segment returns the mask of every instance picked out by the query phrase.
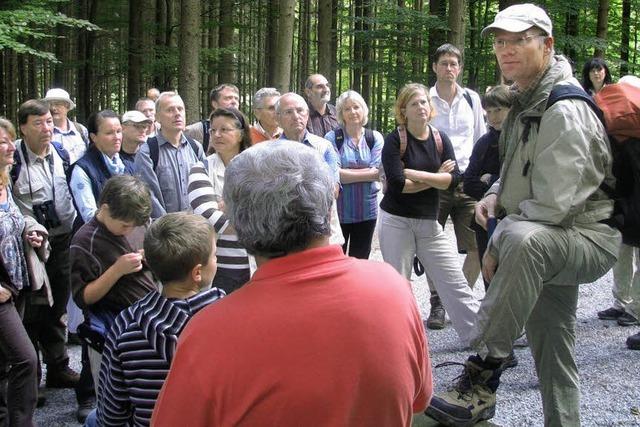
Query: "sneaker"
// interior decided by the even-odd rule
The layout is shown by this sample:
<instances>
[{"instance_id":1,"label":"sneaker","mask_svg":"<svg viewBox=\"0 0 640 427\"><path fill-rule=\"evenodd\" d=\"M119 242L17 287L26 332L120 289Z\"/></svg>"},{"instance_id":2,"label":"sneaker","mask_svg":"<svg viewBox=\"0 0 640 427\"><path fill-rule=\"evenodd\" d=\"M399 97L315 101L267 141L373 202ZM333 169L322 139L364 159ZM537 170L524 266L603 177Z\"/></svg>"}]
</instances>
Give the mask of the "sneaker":
<instances>
[{"instance_id":1,"label":"sneaker","mask_svg":"<svg viewBox=\"0 0 640 427\"><path fill-rule=\"evenodd\" d=\"M626 341L627 347L632 350L640 350L640 332L637 333L628 337Z\"/></svg>"},{"instance_id":2,"label":"sneaker","mask_svg":"<svg viewBox=\"0 0 640 427\"><path fill-rule=\"evenodd\" d=\"M429 406L425 412L426 415L447 426L463 427L475 425L479 421L491 419L495 414L495 396L502 370L499 360L493 363L482 360L478 355L470 357L464 364L454 363L447 363L436 366L463 365L464 369L460 376L457 384L446 392L435 395L432 399Z\"/></svg>"},{"instance_id":3,"label":"sneaker","mask_svg":"<svg viewBox=\"0 0 640 427\"><path fill-rule=\"evenodd\" d=\"M510 354L502 362L501 367L502 371L506 370L507 369L512 368L518 365L518 360L513 350L512 350Z\"/></svg>"},{"instance_id":4,"label":"sneaker","mask_svg":"<svg viewBox=\"0 0 640 427\"><path fill-rule=\"evenodd\" d=\"M625 312L625 313L617 318L617 321L618 325L623 326L632 326L640 324L637 318L632 315L629 313Z\"/></svg>"},{"instance_id":5,"label":"sneaker","mask_svg":"<svg viewBox=\"0 0 640 427\"><path fill-rule=\"evenodd\" d=\"M76 412L76 419L80 424L84 424L87 418L96 405L96 402L94 398L92 398L80 403L79 402Z\"/></svg>"},{"instance_id":6,"label":"sneaker","mask_svg":"<svg viewBox=\"0 0 640 427\"><path fill-rule=\"evenodd\" d=\"M625 314L625 311L623 310L618 309L614 307L611 307L607 309L602 311L597 312L597 315L599 319L606 320L616 320L621 316Z\"/></svg>"},{"instance_id":7,"label":"sneaker","mask_svg":"<svg viewBox=\"0 0 640 427\"><path fill-rule=\"evenodd\" d=\"M429 316L426 322L426 328L433 330L442 330L445 326L445 310L438 295L433 295L435 296L431 296L430 301L431 307Z\"/></svg>"},{"instance_id":8,"label":"sneaker","mask_svg":"<svg viewBox=\"0 0 640 427\"><path fill-rule=\"evenodd\" d=\"M75 388L79 381L80 375L69 367L66 363L65 365L61 366L56 369L52 366L48 367L46 378L46 388Z\"/></svg>"}]
</instances>

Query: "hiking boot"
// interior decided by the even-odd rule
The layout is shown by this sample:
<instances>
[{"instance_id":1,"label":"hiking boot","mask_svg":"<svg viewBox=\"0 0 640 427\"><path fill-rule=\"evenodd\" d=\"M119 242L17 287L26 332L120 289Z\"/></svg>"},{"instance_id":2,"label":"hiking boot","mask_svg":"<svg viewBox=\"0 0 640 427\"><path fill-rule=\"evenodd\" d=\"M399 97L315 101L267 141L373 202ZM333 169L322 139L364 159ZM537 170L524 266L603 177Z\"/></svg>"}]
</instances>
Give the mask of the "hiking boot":
<instances>
[{"instance_id":1,"label":"hiking boot","mask_svg":"<svg viewBox=\"0 0 640 427\"><path fill-rule=\"evenodd\" d=\"M456 385L452 387L446 392L435 395L425 413L428 416L447 426L465 427L473 425L480 421L492 418L495 413L495 396L502 370L500 360L490 361L484 361L478 355L470 357L463 365L464 369ZM460 363L445 363L435 367L458 364Z\"/></svg>"},{"instance_id":2,"label":"hiking boot","mask_svg":"<svg viewBox=\"0 0 640 427\"><path fill-rule=\"evenodd\" d=\"M632 350L640 350L640 332L637 333L628 337L626 341L627 347Z\"/></svg>"},{"instance_id":3,"label":"hiking boot","mask_svg":"<svg viewBox=\"0 0 640 427\"><path fill-rule=\"evenodd\" d=\"M518 360L513 350L512 350L510 354L504 359L503 360L501 366L502 371L503 371L507 369L512 368L518 365Z\"/></svg>"},{"instance_id":4,"label":"hiking boot","mask_svg":"<svg viewBox=\"0 0 640 427\"><path fill-rule=\"evenodd\" d=\"M431 307L429 316L426 322L427 329L438 330L445 328L445 310L438 295L434 295L430 297L430 303Z\"/></svg>"},{"instance_id":5,"label":"hiking boot","mask_svg":"<svg viewBox=\"0 0 640 427\"><path fill-rule=\"evenodd\" d=\"M617 320L618 325L623 326L631 326L638 325L639 323L638 319L629 313L625 312L625 313L618 317Z\"/></svg>"},{"instance_id":6,"label":"hiking boot","mask_svg":"<svg viewBox=\"0 0 640 427\"><path fill-rule=\"evenodd\" d=\"M616 320L621 316L625 314L625 311L623 310L618 309L614 307L611 307L607 309L602 311L597 312L597 315L599 319L606 320Z\"/></svg>"},{"instance_id":7,"label":"hiking boot","mask_svg":"<svg viewBox=\"0 0 640 427\"><path fill-rule=\"evenodd\" d=\"M59 367L49 366L48 368L46 378L46 388L75 388L80 378L80 375L69 367L67 363Z\"/></svg>"}]
</instances>

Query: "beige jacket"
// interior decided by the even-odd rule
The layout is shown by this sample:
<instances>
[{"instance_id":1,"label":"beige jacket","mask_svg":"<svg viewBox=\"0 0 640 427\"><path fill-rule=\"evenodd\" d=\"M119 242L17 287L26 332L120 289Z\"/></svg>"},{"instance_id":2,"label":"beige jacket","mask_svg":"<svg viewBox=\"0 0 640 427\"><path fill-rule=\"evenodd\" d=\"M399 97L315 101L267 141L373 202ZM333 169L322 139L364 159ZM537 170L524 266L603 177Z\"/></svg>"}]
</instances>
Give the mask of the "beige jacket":
<instances>
[{"instance_id":1,"label":"beige jacket","mask_svg":"<svg viewBox=\"0 0 640 427\"><path fill-rule=\"evenodd\" d=\"M51 307L53 304L53 300L50 283L46 270L45 264L49 257L51 248L48 239L48 233L45 227L40 224L33 218L29 216L25 216L25 227L23 233L23 244L25 257L27 265L32 292L37 292L44 288L44 291L33 295L40 295L43 301L36 301L36 303L46 303ZM33 248L28 242L26 235L34 231L40 233L44 238L40 248Z\"/></svg>"}]
</instances>

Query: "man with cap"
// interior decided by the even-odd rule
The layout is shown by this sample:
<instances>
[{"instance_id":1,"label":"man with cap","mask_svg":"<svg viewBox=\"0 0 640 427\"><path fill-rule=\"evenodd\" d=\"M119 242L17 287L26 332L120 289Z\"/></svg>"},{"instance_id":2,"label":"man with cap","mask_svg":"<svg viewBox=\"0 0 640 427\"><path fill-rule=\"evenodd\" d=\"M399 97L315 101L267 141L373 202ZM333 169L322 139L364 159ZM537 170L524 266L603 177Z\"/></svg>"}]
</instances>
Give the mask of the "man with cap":
<instances>
[{"instance_id":1,"label":"man with cap","mask_svg":"<svg viewBox=\"0 0 640 427\"><path fill-rule=\"evenodd\" d=\"M141 145L147 141L147 134L148 130L153 124L152 120L139 111L135 110L131 110L126 112L122 117L122 143L120 151L120 157L124 164L130 164L134 171L135 169L134 162L135 156Z\"/></svg>"},{"instance_id":2,"label":"man with cap","mask_svg":"<svg viewBox=\"0 0 640 427\"><path fill-rule=\"evenodd\" d=\"M496 15L494 22L482 31L483 37L492 33L494 50L503 76L513 83L514 103L503 125L499 144L503 161L501 178L476 206L477 223L485 227L489 217L502 217L490 240L483 261L482 274L491 284L481 305L470 345L479 353L468 358L459 381L453 388L434 397L426 414L446 425L466 426L492 417L495 412L495 396L502 371L501 364L511 351L513 342L525 328L540 384L546 426L576 426L580 424L578 374L574 355L578 284L593 282L607 272L615 262L620 241L620 232L599 221L608 219L612 211L612 203L600 188L602 181L611 179L611 153L603 125L585 100L572 98L560 100L547 107L551 91L569 85L580 87L566 58L555 55L551 21L542 9L532 4L521 4L507 8Z\"/></svg>"},{"instance_id":3,"label":"man with cap","mask_svg":"<svg viewBox=\"0 0 640 427\"><path fill-rule=\"evenodd\" d=\"M68 92L59 88L53 88L48 90L43 101L48 103L54 123L53 134L52 140L61 143L69 154L70 162L73 163L83 155L89 142L87 128L75 121L68 120L68 112L75 108L75 103L71 100Z\"/></svg>"}]
</instances>

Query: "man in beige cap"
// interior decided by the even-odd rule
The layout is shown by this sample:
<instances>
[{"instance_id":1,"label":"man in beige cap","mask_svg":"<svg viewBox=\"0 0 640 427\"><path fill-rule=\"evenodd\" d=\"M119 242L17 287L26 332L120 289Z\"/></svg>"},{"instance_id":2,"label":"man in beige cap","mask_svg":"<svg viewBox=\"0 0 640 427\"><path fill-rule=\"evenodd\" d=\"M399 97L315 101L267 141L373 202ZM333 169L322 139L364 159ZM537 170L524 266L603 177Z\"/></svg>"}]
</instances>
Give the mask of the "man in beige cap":
<instances>
[{"instance_id":1,"label":"man in beige cap","mask_svg":"<svg viewBox=\"0 0 640 427\"><path fill-rule=\"evenodd\" d=\"M57 88L53 88L48 90L43 101L48 103L54 122L53 141L60 142L69 154L70 162L73 163L83 155L89 142L88 133L86 127L74 121L69 120L68 113L75 108L75 104L71 99L69 93L63 89Z\"/></svg>"},{"instance_id":2,"label":"man in beige cap","mask_svg":"<svg viewBox=\"0 0 640 427\"><path fill-rule=\"evenodd\" d=\"M507 8L496 15L494 22L483 30L482 35L492 34L494 51L503 76L513 82L514 100L513 106L502 127L500 143L504 155L501 178L476 206L476 222L485 227L488 217L502 217L490 240L483 261L483 275L491 284L481 305L470 345L479 353L468 358L459 381L453 388L434 397L426 413L445 425L467 426L494 416L495 398L504 360L511 352L513 342L525 328L540 384L545 426L576 426L580 424L578 374L574 356L578 284L593 282L607 272L615 262L620 241L620 232L599 221L608 219L612 211L612 203L600 188L602 181L609 178L612 159L604 127L585 99L569 98L547 105L551 92L579 86L565 57L555 56L551 21L543 10L533 4L521 4Z\"/></svg>"},{"instance_id":3,"label":"man in beige cap","mask_svg":"<svg viewBox=\"0 0 640 427\"><path fill-rule=\"evenodd\" d=\"M122 124L123 137L120 152L120 157L124 164L130 163L135 170L134 164L135 156L141 145L147 141L147 134L148 130L153 124L152 120L139 111L135 110L131 110L123 114L121 122Z\"/></svg>"}]
</instances>

